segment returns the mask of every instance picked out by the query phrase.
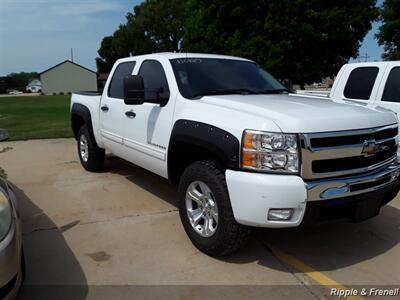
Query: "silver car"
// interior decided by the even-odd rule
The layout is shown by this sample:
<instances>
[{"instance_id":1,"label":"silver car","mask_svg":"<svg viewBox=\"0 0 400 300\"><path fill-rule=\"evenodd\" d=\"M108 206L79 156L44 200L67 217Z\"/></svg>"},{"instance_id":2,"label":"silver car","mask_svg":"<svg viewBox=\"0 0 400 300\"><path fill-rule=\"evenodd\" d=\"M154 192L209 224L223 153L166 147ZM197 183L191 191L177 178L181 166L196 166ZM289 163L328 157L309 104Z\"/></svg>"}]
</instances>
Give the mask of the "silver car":
<instances>
[{"instance_id":1,"label":"silver car","mask_svg":"<svg viewBox=\"0 0 400 300\"><path fill-rule=\"evenodd\" d=\"M22 282L24 274L24 263L22 247L22 234L16 198L12 190L5 180L0 177L0 299L3 300L15 299Z\"/></svg>"}]
</instances>

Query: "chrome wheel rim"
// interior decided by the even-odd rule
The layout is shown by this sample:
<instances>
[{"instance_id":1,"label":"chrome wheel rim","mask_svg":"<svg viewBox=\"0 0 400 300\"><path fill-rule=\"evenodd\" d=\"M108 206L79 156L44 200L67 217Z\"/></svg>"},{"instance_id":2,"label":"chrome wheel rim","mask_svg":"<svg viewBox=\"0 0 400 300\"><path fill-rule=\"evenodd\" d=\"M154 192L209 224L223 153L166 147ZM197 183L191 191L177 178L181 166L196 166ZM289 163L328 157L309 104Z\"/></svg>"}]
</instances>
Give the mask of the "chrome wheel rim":
<instances>
[{"instance_id":1,"label":"chrome wheel rim","mask_svg":"<svg viewBox=\"0 0 400 300\"><path fill-rule=\"evenodd\" d=\"M216 232L218 225L218 209L216 201L214 196L210 188L203 182L199 181L196 181L191 183L187 189L186 194L186 205L187 213L190 223L192 227L200 236L204 237L208 237L212 236Z\"/></svg>"},{"instance_id":2,"label":"chrome wheel rim","mask_svg":"<svg viewBox=\"0 0 400 300\"><path fill-rule=\"evenodd\" d=\"M80 146L80 154L83 161L86 162L88 161L88 155L89 157L88 150L88 144L87 139L85 135L81 135L80 138L80 142L79 140Z\"/></svg>"}]
</instances>

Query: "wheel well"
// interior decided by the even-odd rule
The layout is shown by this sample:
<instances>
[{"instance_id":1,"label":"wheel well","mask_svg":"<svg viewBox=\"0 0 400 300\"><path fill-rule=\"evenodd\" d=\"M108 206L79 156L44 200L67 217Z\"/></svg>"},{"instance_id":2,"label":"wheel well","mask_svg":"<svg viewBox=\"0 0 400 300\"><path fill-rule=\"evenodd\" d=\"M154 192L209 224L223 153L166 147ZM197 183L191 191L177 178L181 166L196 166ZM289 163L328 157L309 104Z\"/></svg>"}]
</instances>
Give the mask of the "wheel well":
<instances>
[{"instance_id":1,"label":"wheel well","mask_svg":"<svg viewBox=\"0 0 400 300\"><path fill-rule=\"evenodd\" d=\"M77 114L72 114L71 119L71 123L72 129L76 140L80 128L85 124L85 120L84 119L81 115Z\"/></svg>"},{"instance_id":2,"label":"wheel well","mask_svg":"<svg viewBox=\"0 0 400 300\"><path fill-rule=\"evenodd\" d=\"M203 147L185 142L177 142L169 149L168 164L168 168L169 178L170 182L174 185L178 184L181 176L188 165L189 166L193 162L205 159L212 159L217 161L222 165L221 161L218 156L218 155L207 149Z\"/></svg>"}]
</instances>

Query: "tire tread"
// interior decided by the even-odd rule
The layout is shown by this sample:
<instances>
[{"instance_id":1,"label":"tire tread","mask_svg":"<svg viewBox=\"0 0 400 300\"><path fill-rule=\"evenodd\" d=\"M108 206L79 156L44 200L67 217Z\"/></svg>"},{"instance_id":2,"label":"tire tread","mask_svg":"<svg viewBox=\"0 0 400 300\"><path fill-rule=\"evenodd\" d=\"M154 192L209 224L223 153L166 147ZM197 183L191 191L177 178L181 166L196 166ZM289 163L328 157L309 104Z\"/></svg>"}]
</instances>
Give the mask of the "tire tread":
<instances>
[{"instance_id":1,"label":"tire tread","mask_svg":"<svg viewBox=\"0 0 400 300\"><path fill-rule=\"evenodd\" d=\"M228 190L224 173L224 169L216 160L203 160L192 163L183 173L181 180L181 182L186 180L184 179L192 176L200 171L203 176L214 178L222 185L223 193L226 195L224 199L219 199L218 203L218 207L224 207L225 215L223 216L220 215L219 218L223 217L224 223L228 225L223 230L221 235L223 238L214 245L209 247L200 247L198 246L186 227L185 229L194 244L202 251L212 256L219 257L228 255L233 253L240 249L242 245L246 243L250 235L250 229L246 226L237 223L234 217L229 198ZM180 185L178 193L180 196L180 201L184 201L183 197L185 194L184 187ZM181 218L184 212L180 208ZM194 231L193 234L197 234Z\"/></svg>"},{"instance_id":2,"label":"tire tread","mask_svg":"<svg viewBox=\"0 0 400 300\"><path fill-rule=\"evenodd\" d=\"M78 154L82 165L87 171L94 172L98 171L102 169L104 165L105 155L105 150L99 147L98 146L94 138L93 134L90 133L88 128L86 124L81 126L78 132ZM80 154L79 141L82 134L86 136L88 143L88 149L89 157L87 162L83 161Z\"/></svg>"}]
</instances>

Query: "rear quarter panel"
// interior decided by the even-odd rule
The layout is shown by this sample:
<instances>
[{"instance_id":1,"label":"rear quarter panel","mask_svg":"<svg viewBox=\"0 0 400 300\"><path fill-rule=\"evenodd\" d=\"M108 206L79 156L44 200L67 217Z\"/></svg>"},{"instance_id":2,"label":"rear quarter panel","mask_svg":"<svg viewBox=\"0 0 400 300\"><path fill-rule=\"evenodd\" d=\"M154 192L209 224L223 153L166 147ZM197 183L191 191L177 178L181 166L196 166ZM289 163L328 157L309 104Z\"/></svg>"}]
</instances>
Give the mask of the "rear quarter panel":
<instances>
[{"instance_id":1,"label":"rear quarter panel","mask_svg":"<svg viewBox=\"0 0 400 300\"><path fill-rule=\"evenodd\" d=\"M76 104L80 104L88 108L90 113L92 123L93 131L96 141L99 147L104 147L102 141L101 137L99 133L100 132L99 113L101 97L101 95L86 95L75 93L73 93L71 97L71 105L70 109L72 110L73 105L76 103Z\"/></svg>"}]
</instances>

